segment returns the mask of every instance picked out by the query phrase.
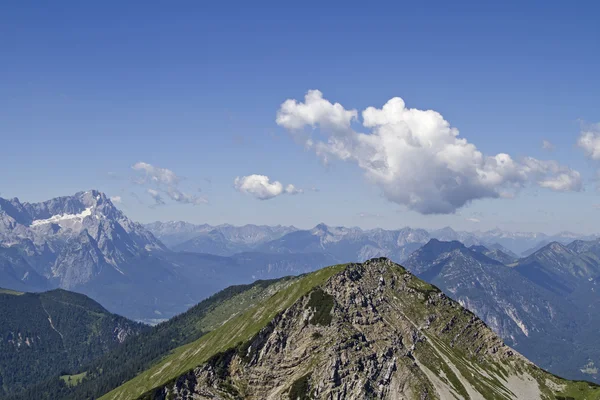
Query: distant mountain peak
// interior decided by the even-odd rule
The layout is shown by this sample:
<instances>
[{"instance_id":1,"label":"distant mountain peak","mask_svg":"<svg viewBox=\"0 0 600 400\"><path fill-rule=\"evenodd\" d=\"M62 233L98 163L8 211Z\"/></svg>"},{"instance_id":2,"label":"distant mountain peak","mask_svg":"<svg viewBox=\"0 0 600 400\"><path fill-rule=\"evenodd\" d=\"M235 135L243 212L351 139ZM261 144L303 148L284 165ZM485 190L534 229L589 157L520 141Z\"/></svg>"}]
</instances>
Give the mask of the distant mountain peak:
<instances>
[{"instance_id":1,"label":"distant mountain peak","mask_svg":"<svg viewBox=\"0 0 600 400\"><path fill-rule=\"evenodd\" d=\"M471 245L473 246L469 246L469 249L479 253L485 254L485 253L490 251L488 248L482 245Z\"/></svg>"},{"instance_id":2,"label":"distant mountain peak","mask_svg":"<svg viewBox=\"0 0 600 400\"><path fill-rule=\"evenodd\" d=\"M317 230L327 231L330 228L324 223L319 223L312 229Z\"/></svg>"},{"instance_id":3,"label":"distant mountain peak","mask_svg":"<svg viewBox=\"0 0 600 400\"><path fill-rule=\"evenodd\" d=\"M0 243L20 250L34 270L46 278L59 280L62 287L69 288L85 284L110 266L121 274L125 273L122 267L129 260L155 250L166 250L163 244L142 226L128 219L111 201L105 194L97 190L80 191L70 196L63 196L37 203L10 203L0 198Z\"/></svg>"},{"instance_id":4,"label":"distant mountain peak","mask_svg":"<svg viewBox=\"0 0 600 400\"><path fill-rule=\"evenodd\" d=\"M571 250L566 246L558 242L554 241L550 243L549 243L543 247L532 254L533 256L537 253L551 252L556 253L571 253Z\"/></svg>"}]
</instances>

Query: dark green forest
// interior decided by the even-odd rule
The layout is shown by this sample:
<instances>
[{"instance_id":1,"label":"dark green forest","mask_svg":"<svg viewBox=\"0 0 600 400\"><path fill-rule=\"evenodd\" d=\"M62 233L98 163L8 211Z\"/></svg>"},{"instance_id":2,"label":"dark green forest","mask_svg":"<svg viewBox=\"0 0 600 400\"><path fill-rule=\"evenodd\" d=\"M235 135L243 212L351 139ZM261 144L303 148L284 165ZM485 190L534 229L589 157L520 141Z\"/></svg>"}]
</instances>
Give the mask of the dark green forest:
<instances>
[{"instance_id":1,"label":"dark green forest","mask_svg":"<svg viewBox=\"0 0 600 400\"><path fill-rule=\"evenodd\" d=\"M112 349L117 348L122 340L148 330L148 327L109 312L100 305L86 296L63 290L54 290L42 293L17 293L6 291L0 292L0 395L7 395L21 391L35 383L43 381L53 376L70 374L96 359Z\"/></svg>"}]
</instances>

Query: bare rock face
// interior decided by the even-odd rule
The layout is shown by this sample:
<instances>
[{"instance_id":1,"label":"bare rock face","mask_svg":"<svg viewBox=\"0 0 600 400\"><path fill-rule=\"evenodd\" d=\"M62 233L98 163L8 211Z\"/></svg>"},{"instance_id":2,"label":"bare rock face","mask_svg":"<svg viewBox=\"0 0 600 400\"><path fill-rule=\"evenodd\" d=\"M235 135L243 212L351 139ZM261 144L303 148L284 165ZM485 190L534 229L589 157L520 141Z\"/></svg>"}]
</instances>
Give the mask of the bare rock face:
<instances>
[{"instance_id":1,"label":"bare rock face","mask_svg":"<svg viewBox=\"0 0 600 400\"><path fill-rule=\"evenodd\" d=\"M398 399L504 399L525 398L536 399L551 393L532 364L504 344L482 321L434 287L416 278L400 266L380 257L361 264L351 264L278 315L253 338L213 357L203 364L167 384L144 395L145 399Z\"/></svg>"}]
</instances>

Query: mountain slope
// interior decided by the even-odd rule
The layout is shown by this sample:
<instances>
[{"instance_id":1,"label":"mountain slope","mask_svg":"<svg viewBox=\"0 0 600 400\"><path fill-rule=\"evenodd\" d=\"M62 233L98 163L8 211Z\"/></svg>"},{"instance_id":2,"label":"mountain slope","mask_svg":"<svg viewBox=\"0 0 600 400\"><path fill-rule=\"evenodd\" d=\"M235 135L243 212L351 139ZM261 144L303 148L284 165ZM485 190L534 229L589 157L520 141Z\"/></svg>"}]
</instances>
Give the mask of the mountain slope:
<instances>
[{"instance_id":1,"label":"mountain slope","mask_svg":"<svg viewBox=\"0 0 600 400\"><path fill-rule=\"evenodd\" d=\"M245 398L252 399L275 398L381 398L385 399L412 398L533 399L569 396L577 390L577 398L598 398L600 391L585 383L568 382L544 372L504 344L483 322L432 286L418 279L399 266L385 259L376 259L360 264L330 267L308 275L202 338L179 349L144 373L102 398L107 399L132 399Z\"/></svg>"},{"instance_id":2,"label":"mountain slope","mask_svg":"<svg viewBox=\"0 0 600 400\"><path fill-rule=\"evenodd\" d=\"M490 249L482 245L474 245L469 247L469 249L478 253L482 254L491 259L506 265L514 263L518 258L507 253L503 251L498 248Z\"/></svg>"},{"instance_id":3,"label":"mountain slope","mask_svg":"<svg viewBox=\"0 0 600 400\"><path fill-rule=\"evenodd\" d=\"M458 242L441 242L433 240L406 259L405 266L418 276L436 286L476 314L509 344L540 366L560 375L575 379L599 379L593 368L585 368L588 363L598 363L600 355L594 333L598 328L599 319L585 301L577 301L569 297L561 296L521 274L515 269L501 264L467 248Z\"/></svg>"},{"instance_id":4,"label":"mountain slope","mask_svg":"<svg viewBox=\"0 0 600 400\"><path fill-rule=\"evenodd\" d=\"M441 242L434 239L411 255L404 263L408 269L422 279L435 285L483 319L490 327L512 346L525 342L540 340L539 336L560 338L559 332L566 328L562 325L570 311L569 305L562 302L560 298L530 282L512 269L464 246L459 242ZM532 347L524 344L523 351ZM533 358L531 353L526 355Z\"/></svg>"},{"instance_id":5,"label":"mountain slope","mask_svg":"<svg viewBox=\"0 0 600 400\"><path fill-rule=\"evenodd\" d=\"M123 399L134 399L161 382L165 382L182 374L191 368L203 362L214 354L234 346L240 341L244 341L256 334L272 319L279 313L306 294L314 287L321 284L333 275L343 269L345 266L332 266L294 279L285 287L278 291L269 298L257 303L242 313L236 315L221 326L196 341L175 349L171 354L120 387L106 394L102 399L118 398Z\"/></svg>"},{"instance_id":6,"label":"mountain slope","mask_svg":"<svg viewBox=\"0 0 600 400\"><path fill-rule=\"evenodd\" d=\"M38 291L48 288L49 284L45 278L41 276L29 265L16 248L0 247L0 287L6 287L17 290L33 290Z\"/></svg>"},{"instance_id":7,"label":"mountain slope","mask_svg":"<svg viewBox=\"0 0 600 400\"><path fill-rule=\"evenodd\" d=\"M145 326L110 313L99 304L83 295L61 290L56 290L40 293L13 293L3 290L0 294L0 395L15 392L45 379L59 372L66 374L77 370L80 366L93 360L109 350L117 347L126 340L146 330Z\"/></svg>"},{"instance_id":8,"label":"mountain slope","mask_svg":"<svg viewBox=\"0 0 600 400\"><path fill-rule=\"evenodd\" d=\"M568 247L557 242L553 242L538 250L529 256L518 261L515 269L524 276L542 286L560 295L567 295L572 293L577 289L600 276L600 265L594 260L582 256Z\"/></svg>"},{"instance_id":9,"label":"mountain slope","mask_svg":"<svg viewBox=\"0 0 600 400\"><path fill-rule=\"evenodd\" d=\"M43 400L97 398L126 381L135 377L138 372L148 368L175 348L194 340L217 328L233 316L243 312L257 303L266 299L293 282L297 278L285 278L277 280L260 281L247 285L232 286L201 302L184 313L151 328L136 336L129 339L118 348L110 351L86 365L83 365L73 372L86 377L76 387L65 386L59 376L54 376L16 396L8 397L12 400L36 399Z\"/></svg>"}]
</instances>

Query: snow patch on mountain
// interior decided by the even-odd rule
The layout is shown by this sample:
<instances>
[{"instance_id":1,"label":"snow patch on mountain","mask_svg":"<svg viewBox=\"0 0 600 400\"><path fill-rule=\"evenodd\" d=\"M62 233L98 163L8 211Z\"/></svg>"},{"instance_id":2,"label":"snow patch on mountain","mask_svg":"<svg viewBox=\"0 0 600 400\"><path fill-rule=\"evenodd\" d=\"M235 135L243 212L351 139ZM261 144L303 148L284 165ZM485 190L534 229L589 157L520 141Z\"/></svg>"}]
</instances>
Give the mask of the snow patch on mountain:
<instances>
[{"instance_id":1,"label":"snow patch on mountain","mask_svg":"<svg viewBox=\"0 0 600 400\"><path fill-rule=\"evenodd\" d=\"M46 219L33 220L30 226L34 227L46 224L58 224L62 228L66 227L73 228L77 224L81 224L86 217L92 215L92 211L93 207L88 207L81 212L77 214L58 214Z\"/></svg>"}]
</instances>

